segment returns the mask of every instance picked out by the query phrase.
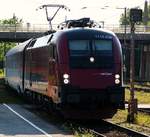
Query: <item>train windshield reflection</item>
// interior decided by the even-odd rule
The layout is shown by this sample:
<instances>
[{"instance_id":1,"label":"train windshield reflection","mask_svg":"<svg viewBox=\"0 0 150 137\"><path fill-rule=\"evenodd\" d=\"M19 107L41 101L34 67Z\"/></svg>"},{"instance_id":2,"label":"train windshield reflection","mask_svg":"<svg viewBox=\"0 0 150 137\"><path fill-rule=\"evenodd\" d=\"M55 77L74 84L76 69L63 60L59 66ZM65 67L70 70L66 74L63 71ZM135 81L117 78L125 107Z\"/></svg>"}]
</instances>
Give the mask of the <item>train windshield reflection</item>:
<instances>
[{"instance_id":1,"label":"train windshield reflection","mask_svg":"<svg viewBox=\"0 0 150 137\"><path fill-rule=\"evenodd\" d=\"M73 41L69 41L69 45L70 53L71 56L81 56L88 55L90 52L90 48L89 41L87 40L71 40Z\"/></svg>"},{"instance_id":2,"label":"train windshield reflection","mask_svg":"<svg viewBox=\"0 0 150 137\"><path fill-rule=\"evenodd\" d=\"M108 68L112 67L113 62L112 41L113 40L91 40L93 41L87 40L72 40L70 41L69 42L70 63L70 66L73 68ZM90 60L89 59L90 57L94 57L95 60L94 63L91 64Z\"/></svg>"}]
</instances>

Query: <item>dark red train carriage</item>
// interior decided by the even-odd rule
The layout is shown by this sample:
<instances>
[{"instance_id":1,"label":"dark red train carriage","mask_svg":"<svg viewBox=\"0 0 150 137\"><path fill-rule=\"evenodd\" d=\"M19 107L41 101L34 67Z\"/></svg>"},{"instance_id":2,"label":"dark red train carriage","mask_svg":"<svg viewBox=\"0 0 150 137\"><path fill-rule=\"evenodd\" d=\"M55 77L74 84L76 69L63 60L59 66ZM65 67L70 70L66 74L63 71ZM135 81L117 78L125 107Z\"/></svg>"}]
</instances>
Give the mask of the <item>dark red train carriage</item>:
<instances>
[{"instance_id":1,"label":"dark red train carriage","mask_svg":"<svg viewBox=\"0 0 150 137\"><path fill-rule=\"evenodd\" d=\"M50 104L54 104L56 108L66 112L73 111L73 113L79 113L84 110L90 113L94 112L94 111L99 113L99 117L107 117L111 116L116 112L118 108L124 108L124 89L122 83L122 55L121 46L119 41L117 37L111 32L100 29L88 28L80 27L82 28L76 28L61 30L51 34L38 38L29 40L26 42L10 50L6 55L6 82L20 93L27 94L31 95L33 99L40 100L47 100Z\"/></svg>"}]
</instances>

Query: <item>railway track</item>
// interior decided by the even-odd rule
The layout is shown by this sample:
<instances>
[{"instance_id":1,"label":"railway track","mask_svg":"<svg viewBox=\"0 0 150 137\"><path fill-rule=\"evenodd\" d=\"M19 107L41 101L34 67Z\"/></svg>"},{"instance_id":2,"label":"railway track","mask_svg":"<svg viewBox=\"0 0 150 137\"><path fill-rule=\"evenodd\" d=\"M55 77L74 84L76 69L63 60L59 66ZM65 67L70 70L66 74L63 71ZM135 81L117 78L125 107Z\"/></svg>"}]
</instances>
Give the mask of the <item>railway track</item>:
<instances>
[{"instance_id":1,"label":"railway track","mask_svg":"<svg viewBox=\"0 0 150 137\"><path fill-rule=\"evenodd\" d=\"M150 116L150 108L139 108L138 111L144 113L149 114Z\"/></svg>"},{"instance_id":2,"label":"railway track","mask_svg":"<svg viewBox=\"0 0 150 137\"><path fill-rule=\"evenodd\" d=\"M149 136L144 134L128 128L123 127L113 123L106 121L102 121L105 126L106 124L106 126L108 130L106 130L105 135L105 136L112 137L114 136L119 137L149 137ZM97 128L94 130L97 132L99 132L99 129Z\"/></svg>"},{"instance_id":3,"label":"railway track","mask_svg":"<svg viewBox=\"0 0 150 137\"><path fill-rule=\"evenodd\" d=\"M147 88L140 87L142 88L138 87L139 88L135 87L133 88L137 91L142 91L150 93L150 88L149 87ZM125 86L125 88L130 89L130 87L129 86Z\"/></svg>"},{"instance_id":4,"label":"railway track","mask_svg":"<svg viewBox=\"0 0 150 137\"><path fill-rule=\"evenodd\" d=\"M90 122L86 123L88 122L82 123L78 122L74 124L71 123L72 126L73 124L73 128L76 125L77 128L77 125L80 130L80 132L88 131L89 132L95 137L149 137L149 136L139 132L132 130L128 128L123 127L113 123L103 120L102 120L98 122Z\"/></svg>"},{"instance_id":5,"label":"railway track","mask_svg":"<svg viewBox=\"0 0 150 137\"><path fill-rule=\"evenodd\" d=\"M78 127L81 127L79 128L84 130L83 131L87 130L88 131L94 135L94 137L149 137L148 135L142 134L140 133L127 128L122 127L112 123L105 121L97 121L90 123L92 122L79 123L79 122L77 123ZM145 109L139 109L140 112L142 112L150 114L150 108L149 110ZM3 86L0 88L4 88ZM71 121L70 123L72 123ZM74 125L73 123L72 125Z\"/></svg>"},{"instance_id":6,"label":"railway track","mask_svg":"<svg viewBox=\"0 0 150 137\"><path fill-rule=\"evenodd\" d=\"M70 120L67 122L67 127L70 127L71 124L71 128L73 132L75 128L75 131L78 131L82 133L85 133L85 131L89 131L87 132L90 133L95 137L149 137L149 136L142 133L140 133L136 131L132 130L128 128L123 127L118 125L104 120L92 121L93 120L87 121L80 121L82 122L78 121ZM48 111L50 111L46 108L40 108L47 112ZM62 124L63 123L65 122L65 126L66 124L66 122L64 121L62 120ZM58 118L59 116L58 117L55 115L54 117L56 116ZM36 111L36 106L35 109ZM39 110L38 107L37 109ZM60 120L61 122L61 119Z\"/></svg>"},{"instance_id":7,"label":"railway track","mask_svg":"<svg viewBox=\"0 0 150 137\"><path fill-rule=\"evenodd\" d=\"M107 136L98 132L94 130L90 130L91 133L97 137L107 137Z\"/></svg>"}]
</instances>

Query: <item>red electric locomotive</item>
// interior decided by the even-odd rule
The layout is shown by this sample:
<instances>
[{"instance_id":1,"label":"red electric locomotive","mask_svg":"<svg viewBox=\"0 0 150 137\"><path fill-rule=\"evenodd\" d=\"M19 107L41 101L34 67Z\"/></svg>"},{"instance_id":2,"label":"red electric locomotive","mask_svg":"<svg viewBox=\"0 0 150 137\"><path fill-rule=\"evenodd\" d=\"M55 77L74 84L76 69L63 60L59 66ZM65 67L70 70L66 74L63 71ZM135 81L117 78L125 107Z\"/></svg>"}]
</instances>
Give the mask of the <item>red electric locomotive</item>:
<instances>
[{"instance_id":1,"label":"red electric locomotive","mask_svg":"<svg viewBox=\"0 0 150 137\"><path fill-rule=\"evenodd\" d=\"M34 99L41 101L47 101L65 114L70 115L83 112L83 111L90 115L94 112L96 112L100 118L113 116L112 115L116 112L118 108L124 108L124 89L122 83L122 54L120 42L114 33L100 29L90 28L85 28L84 26L78 27L81 22L75 22L73 25L72 21L70 24L75 26L78 28L73 28L61 30L54 33L49 34L39 38L31 39L16 47L10 50L6 55L6 81L12 88L16 89L19 93L28 94Z\"/></svg>"}]
</instances>

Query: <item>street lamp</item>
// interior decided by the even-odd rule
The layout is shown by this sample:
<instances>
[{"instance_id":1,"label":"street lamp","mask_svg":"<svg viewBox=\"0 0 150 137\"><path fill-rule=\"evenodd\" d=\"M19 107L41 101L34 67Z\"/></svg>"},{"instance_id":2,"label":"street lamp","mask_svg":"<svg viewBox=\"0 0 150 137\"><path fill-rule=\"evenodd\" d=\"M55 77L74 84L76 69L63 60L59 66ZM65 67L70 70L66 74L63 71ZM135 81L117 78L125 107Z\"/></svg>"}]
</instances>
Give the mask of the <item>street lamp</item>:
<instances>
[{"instance_id":1,"label":"street lamp","mask_svg":"<svg viewBox=\"0 0 150 137\"><path fill-rule=\"evenodd\" d=\"M96 7L99 8L103 10L107 8L108 8L110 7L106 5L103 7ZM104 24L105 22L103 20L98 22L102 24L102 28L104 28ZM80 9L83 10L88 8L90 8L85 6Z\"/></svg>"},{"instance_id":2,"label":"street lamp","mask_svg":"<svg viewBox=\"0 0 150 137\"><path fill-rule=\"evenodd\" d=\"M105 9L109 7L109 6L106 5L102 7L97 7L96 8ZM84 10L83 9L91 8L95 8L95 7L89 7L85 6L80 9Z\"/></svg>"}]
</instances>

